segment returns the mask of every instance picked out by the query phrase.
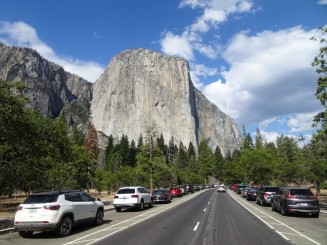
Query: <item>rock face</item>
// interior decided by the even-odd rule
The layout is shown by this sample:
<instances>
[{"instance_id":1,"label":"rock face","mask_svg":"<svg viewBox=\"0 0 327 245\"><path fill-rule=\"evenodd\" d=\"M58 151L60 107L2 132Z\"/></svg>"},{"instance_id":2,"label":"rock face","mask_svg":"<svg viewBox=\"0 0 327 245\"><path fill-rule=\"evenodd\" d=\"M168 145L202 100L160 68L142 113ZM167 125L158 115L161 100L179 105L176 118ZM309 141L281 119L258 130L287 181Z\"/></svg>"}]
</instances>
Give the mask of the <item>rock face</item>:
<instances>
[{"instance_id":1,"label":"rock face","mask_svg":"<svg viewBox=\"0 0 327 245\"><path fill-rule=\"evenodd\" d=\"M151 127L159 134L162 133L166 143L173 137L176 143L182 142L186 147L191 142L197 147L202 139L207 139L210 145L214 148L218 145L224 155L240 148L241 136L239 130L233 120L205 98L192 84L189 73L189 67L187 61L181 58L166 56L159 53L143 49L132 49L124 52L114 57L103 73L93 86L93 99L91 103L91 120L97 130L107 136L111 135L115 138L120 138L122 134L128 135L129 140L137 141L142 133L143 138Z\"/></svg>"},{"instance_id":2,"label":"rock face","mask_svg":"<svg viewBox=\"0 0 327 245\"><path fill-rule=\"evenodd\" d=\"M93 84L75 75L68 73L61 67L44 59L34 50L27 48L10 47L0 43L0 79L10 82L19 81L27 85L26 95L31 99L29 106L39 110L45 116L56 118L63 110L70 125L77 124L85 133L90 120L98 132L99 146L104 150L107 138L110 134L119 140L124 133L131 140L138 140L141 134L144 138L148 130L153 128L158 134L162 133L166 143L173 137L176 144L182 143L187 147L191 141L197 147L202 139L207 139L213 150L218 144L223 155L240 148L241 136L238 128L232 119L207 100L193 85L190 78L188 64L186 60L180 58L167 56L153 51L142 49L135 49L126 51L114 57L99 79Z\"/></svg>"},{"instance_id":3,"label":"rock face","mask_svg":"<svg viewBox=\"0 0 327 245\"><path fill-rule=\"evenodd\" d=\"M92 84L82 78L67 72L61 67L44 59L34 50L27 48L10 47L0 43L0 79L8 82L19 81L27 85L27 90L26 94L30 99L29 105L34 108L38 109L40 113L51 118L55 118L59 116L60 112L63 110L67 112L67 119L72 123L87 123L89 115L90 102L92 98Z\"/></svg>"}]
</instances>

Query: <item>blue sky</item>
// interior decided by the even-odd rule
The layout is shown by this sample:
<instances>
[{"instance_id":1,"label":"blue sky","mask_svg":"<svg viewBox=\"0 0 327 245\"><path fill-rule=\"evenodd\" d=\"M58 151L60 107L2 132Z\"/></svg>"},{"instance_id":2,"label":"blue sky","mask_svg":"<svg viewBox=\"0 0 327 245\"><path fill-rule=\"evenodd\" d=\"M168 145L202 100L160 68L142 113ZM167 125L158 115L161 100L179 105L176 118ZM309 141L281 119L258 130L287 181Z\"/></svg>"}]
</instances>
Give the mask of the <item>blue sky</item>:
<instances>
[{"instance_id":1,"label":"blue sky","mask_svg":"<svg viewBox=\"0 0 327 245\"><path fill-rule=\"evenodd\" d=\"M309 39L317 34L317 28L327 24L327 0L160 0L121 0L117 1L97 0L90 1L82 0L58 0L54 1L24 0L1 0L0 41L8 45L27 47L37 50L43 57L64 67L65 70L83 77L94 83L114 56L128 49L137 48L145 48L171 55L181 56L189 61L193 83L212 102L236 121L240 129L244 126L248 132L253 133L258 127L267 141L273 141L282 134L294 137L302 135L309 141L315 129L311 128L313 116L323 109L314 95L317 84L317 74L310 64L319 51L320 44Z\"/></svg>"}]
</instances>

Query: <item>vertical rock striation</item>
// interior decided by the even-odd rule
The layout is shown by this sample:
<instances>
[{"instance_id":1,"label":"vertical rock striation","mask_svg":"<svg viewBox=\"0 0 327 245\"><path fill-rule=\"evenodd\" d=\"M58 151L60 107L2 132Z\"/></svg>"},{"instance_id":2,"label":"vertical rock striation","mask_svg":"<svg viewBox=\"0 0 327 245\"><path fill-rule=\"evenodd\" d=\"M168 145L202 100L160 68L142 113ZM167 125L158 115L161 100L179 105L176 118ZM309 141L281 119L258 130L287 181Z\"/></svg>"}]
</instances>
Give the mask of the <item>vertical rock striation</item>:
<instances>
[{"instance_id":1,"label":"vertical rock striation","mask_svg":"<svg viewBox=\"0 0 327 245\"><path fill-rule=\"evenodd\" d=\"M91 103L91 120L97 130L108 136L111 135L116 138L120 138L122 134L128 135L129 140L137 140L142 133L143 137L150 128L154 128L158 134L162 133L166 143L173 137L176 143L181 142L187 146L191 142L197 147L202 139L207 139L210 145L214 148L218 145L225 156L228 151L232 152L240 147L241 136L238 128L232 119L207 100L193 85L190 78L188 62L181 58L168 56L145 49L133 49L124 52L114 57L100 77L93 86L93 99Z\"/></svg>"}]
</instances>

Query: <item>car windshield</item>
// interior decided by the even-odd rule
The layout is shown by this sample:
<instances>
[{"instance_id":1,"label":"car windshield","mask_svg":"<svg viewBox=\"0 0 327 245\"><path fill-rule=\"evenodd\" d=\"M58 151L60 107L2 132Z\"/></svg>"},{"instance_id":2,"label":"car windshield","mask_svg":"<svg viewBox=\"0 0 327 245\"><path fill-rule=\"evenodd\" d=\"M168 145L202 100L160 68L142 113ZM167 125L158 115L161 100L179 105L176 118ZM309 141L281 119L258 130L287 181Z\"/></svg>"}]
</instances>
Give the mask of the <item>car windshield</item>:
<instances>
[{"instance_id":1,"label":"car windshield","mask_svg":"<svg viewBox=\"0 0 327 245\"><path fill-rule=\"evenodd\" d=\"M26 204L30 204L45 203L49 203L56 202L58 196L56 195L31 195L27 197L27 199L22 203Z\"/></svg>"},{"instance_id":2,"label":"car windshield","mask_svg":"<svg viewBox=\"0 0 327 245\"><path fill-rule=\"evenodd\" d=\"M257 192L258 189L254 188L250 188L249 190L248 188L248 192Z\"/></svg>"},{"instance_id":3,"label":"car windshield","mask_svg":"<svg viewBox=\"0 0 327 245\"><path fill-rule=\"evenodd\" d=\"M313 196L313 193L308 189L291 189L290 191L290 195L294 196L295 195L300 195Z\"/></svg>"},{"instance_id":4,"label":"car windshield","mask_svg":"<svg viewBox=\"0 0 327 245\"><path fill-rule=\"evenodd\" d=\"M117 193L118 194L134 194L135 193L135 189L133 188L128 188L124 189L120 189Z\"/></svg>"}]
</instances>

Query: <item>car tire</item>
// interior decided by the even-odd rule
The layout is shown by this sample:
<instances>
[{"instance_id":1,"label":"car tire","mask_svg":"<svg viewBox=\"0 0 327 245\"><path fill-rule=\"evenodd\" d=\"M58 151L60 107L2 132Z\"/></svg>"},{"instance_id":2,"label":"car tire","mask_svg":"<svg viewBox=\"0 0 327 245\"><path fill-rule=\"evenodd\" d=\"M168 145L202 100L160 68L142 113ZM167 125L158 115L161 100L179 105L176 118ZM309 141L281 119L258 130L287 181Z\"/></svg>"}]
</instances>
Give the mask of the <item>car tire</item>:
<instances>
[{"instance_id":1,"label":"car tire","mask_svg":"<svg viewBox=\"0 0 327 245\"><path fill-rule=\"evenodd\" d=\"M104 215L104 211L102 209L98 209L96 215L95 219L94 224L97 225L97 226L102 224Z\"/></svg>"},{"instance_id":2,"label":"car tire","mask_svg":"<svg viewBox=\"0 0 327 245\"><path fill-rule=\"evenodd\" d=\"M319 213L312 213L312 217L317 218L319 218Z\"/></svg>"},{"instance_id":3,"label":"car tire","mask_svg":"<svg viewBox=\"0 0 327 245\"><path fill-rule=\"evenodd\" d=\"M73 225L73 221L71 217L69 216L64 216L62 219L60 224L57 230L56 229L57 236L61 237L65 237L69 235L71 233Z\"/></svg>"},{"instance_id":4,"label":"car tire","mask_svg":"<svg viewBox=\"0 0 327 245\"><path fill-rule=\"evenodd\" d=\"M281 209L281 213L283 216L287 216L288 214L288 213L282 205Z\"/></svg>"},{"instance_id":5,"label":"car tire","mask_svg":"<svg viewBox=\"0 0 327 245\"><path fill-rule=\"evenodd\" d=\"M119 207L114 208L116 209L116 212L121 212L121 208Z\"/></svg>"},{"instance_id":6,"label":"car tire","mask_svg":"<svg viewBox=\"0 0 327 245\"><path fill-rule=\"evenodd\" d=\"M19 231L19 235L24 238L30 238L32 236L33 232L34 231Z\"/></svg>"},{"instance_id":7,"label":"car tire","mask_svg":"<svg viewBox=\"0 0 327 245\"><path fill-rule=\"evenodd\" d=\"M141 202L139 206L139 210L142 211L144 210L144 202L142 199Z\"/></svg>"},{"instance_id":8,"label":"car tire","mask_svg":"<svg viewBox=\"0 0 327 245\"><path fill-rule=\"evenodd\" d=\"M273 202L272 201L271 206L272 211L277 211L275 206Z\"/></svg>"},{"instance_id":9,"label":"car tire","mask_svg":"<svg viewBox=\"0 0 327 245\"><path fill-rule=\"evenodd\" d=\"M149 208L152 208L153 206L153 201L151 200L149 204Z\"/></svg>"}]
</instances>

